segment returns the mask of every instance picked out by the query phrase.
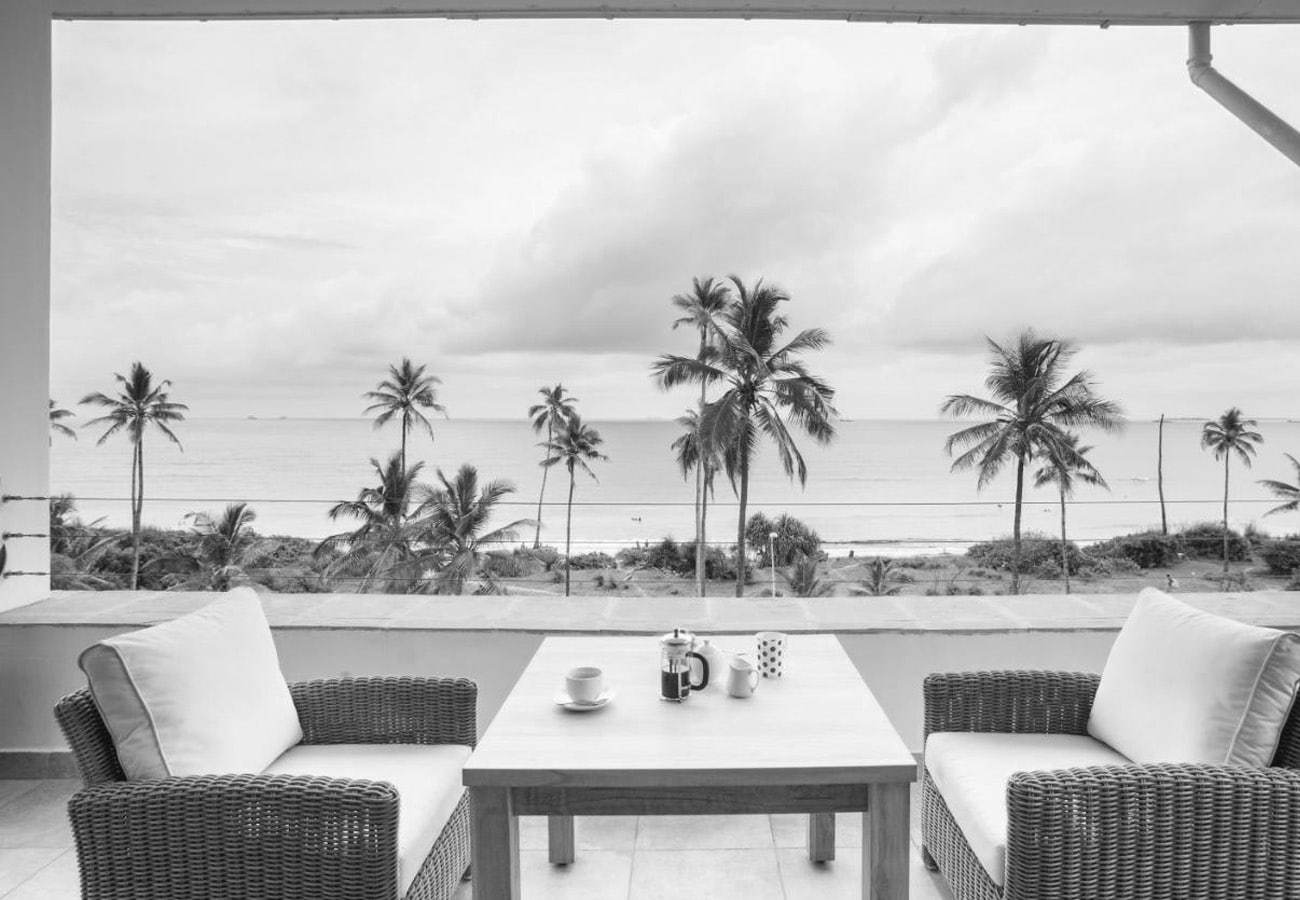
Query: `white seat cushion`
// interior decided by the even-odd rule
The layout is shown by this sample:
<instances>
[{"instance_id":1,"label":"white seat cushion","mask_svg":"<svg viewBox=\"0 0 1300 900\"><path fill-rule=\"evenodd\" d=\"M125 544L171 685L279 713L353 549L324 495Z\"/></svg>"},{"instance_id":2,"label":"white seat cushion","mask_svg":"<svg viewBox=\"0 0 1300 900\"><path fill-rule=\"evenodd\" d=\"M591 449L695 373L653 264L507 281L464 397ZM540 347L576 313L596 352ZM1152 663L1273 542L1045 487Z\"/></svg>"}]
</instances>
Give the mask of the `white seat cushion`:
<instances>
[{"instance_id":1,"label":"white seat cushion","mask_svg":"<svg viewBox=\"0 0 1300 900\"><path fill-rule=\"evenodd\" d=\"M399 895L406 893L460 800L463 792L462 769L472 752L467 745L340 744L336 745L301 745L291 748L266 768L265 774L307 775L323 777L373 780L390 783L399 795L398 839Z\"/></svg>"},{"instance_id":2,"label":"white seat cushion","mask_svg":"<svg viewBox=\"0 0 1300 900\"><path fill-rule=\"evenodd\" d=\"M1154 589L1145 589L1116 639L1104 669L1088 722L1088 733L1139 763L1161 762L1265 766L1271 763L1300 681L1300 636L1283 631L1247 625L1198 610Z\"/></svg>"},{"instance_id":3,"label":"white seat cushion","mask_svg":"<svg viewBox=\"0 0 1300 900\"><path fill-rule=\"evenodd\" d=\"M243 587L190 614L156 626L106 639L85 650L79 660L99 711L113 739L120 764L129 780L208 774L258 773L303 737L297 713L281 670L270 630L256 593Z\"/></svg>"},{"instance_id":4,"label":"white seat cushion","mask_svg":"<svg viewBox=\"0 0 1300 900\"><path fill-rule=\"evenodd\" d=\"M974 854L996 885L1003 886L1005 879L1008 817L1006 793L1008 777L1017 772L1042 771L1094 766L1129 764L1130 760L1093 738L1079 735L1059 735L937 732L929 735L925 745L924 764Z\"/></svg>"}]
</instances>

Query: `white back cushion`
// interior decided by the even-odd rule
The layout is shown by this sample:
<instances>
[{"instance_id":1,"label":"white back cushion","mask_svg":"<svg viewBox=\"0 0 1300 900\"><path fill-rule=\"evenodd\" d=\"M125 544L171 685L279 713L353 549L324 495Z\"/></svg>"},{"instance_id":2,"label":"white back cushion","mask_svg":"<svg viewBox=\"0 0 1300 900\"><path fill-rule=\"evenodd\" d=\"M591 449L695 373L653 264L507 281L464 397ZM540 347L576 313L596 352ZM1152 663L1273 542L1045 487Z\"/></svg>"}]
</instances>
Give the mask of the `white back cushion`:
<instances>
[{"instance_id":1,"label":"white back cushion","mask_svg":"<svg viewBox=\"0 0 1300 900\"><path fill-rule=\"evenodd\" d=\"M1195 609L1151 588L1142 591L1131 615L1119 633L1104 669L1088 725L1088 733L1138 763L1169 762L1269 766L1300 683L1300 637L1290 633L1243 624Z\"/></svg>"},{"instance_id":2,"label":"white back cushion","mask_svg":"<svg viewBox=\"0 0 1300 900\"><path fill-rule=\"evenodd\" d=\"M176 775L258 773L302 738L301 727L283 675L262 605L253 590L240 588L193 613L156 626L101 641L82 653L79 662L101 715L115 743L119 760L129 780L139 780Z\"/></svg>"}]
</instances>

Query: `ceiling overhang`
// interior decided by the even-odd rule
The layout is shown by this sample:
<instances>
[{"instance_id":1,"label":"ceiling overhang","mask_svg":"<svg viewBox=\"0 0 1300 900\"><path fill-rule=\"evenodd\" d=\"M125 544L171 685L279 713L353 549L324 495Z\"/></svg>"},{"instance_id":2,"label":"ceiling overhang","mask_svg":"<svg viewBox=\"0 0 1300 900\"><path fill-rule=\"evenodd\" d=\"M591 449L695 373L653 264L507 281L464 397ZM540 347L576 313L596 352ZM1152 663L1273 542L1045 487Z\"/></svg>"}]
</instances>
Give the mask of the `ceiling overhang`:
<instances>
[{"instance_id":1,"label":"ceiling overhang","mask_svg":"<svg viewBox=\"0 0 1300 900\"><path fill-rule=\"evenodd\" d=\"M1115 25L1186 25L1192 22L1255 24L1300 24L1300 3L1295 0L840 0L836 2L801 2L797 0L678 0L474 0L49 0L56 18L117 19L263 19L416 17L449 18L617 18L790 19L928 23Z\"/></svg>"}]
</instances>

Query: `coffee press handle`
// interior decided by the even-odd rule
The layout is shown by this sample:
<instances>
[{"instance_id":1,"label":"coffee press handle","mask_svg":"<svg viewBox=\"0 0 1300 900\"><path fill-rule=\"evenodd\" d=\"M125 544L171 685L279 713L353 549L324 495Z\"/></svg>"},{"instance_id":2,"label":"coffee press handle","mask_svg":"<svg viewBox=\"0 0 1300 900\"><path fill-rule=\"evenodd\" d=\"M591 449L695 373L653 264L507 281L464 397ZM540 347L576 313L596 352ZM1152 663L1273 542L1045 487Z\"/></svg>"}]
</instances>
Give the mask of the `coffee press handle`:
<instances>
[{"instance_id":1,"label":"coffee press handle","mask_svg":"<svg viewBox=\"0 0 1300 900\"><path fill-rule=\"evenodd\" d=\"M708 686L710 673L708 660L702 655L693 651L691 651L686 654L687 659L692 658L699 660L701 664L701 680L699 684L691 683L689 687L693 690L701 690Z\"/></svg>"}]
</instances>

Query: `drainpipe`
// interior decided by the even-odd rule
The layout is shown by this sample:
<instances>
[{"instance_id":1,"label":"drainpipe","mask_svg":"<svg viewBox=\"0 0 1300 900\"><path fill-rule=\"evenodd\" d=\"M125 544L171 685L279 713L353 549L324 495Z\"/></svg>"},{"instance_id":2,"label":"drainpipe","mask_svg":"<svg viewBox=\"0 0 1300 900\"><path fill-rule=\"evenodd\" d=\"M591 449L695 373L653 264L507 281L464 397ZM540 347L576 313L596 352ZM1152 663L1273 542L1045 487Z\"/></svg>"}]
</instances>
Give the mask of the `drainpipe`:
<instances>
[{"instance_id":1,"label":"drainpipe","mask_svg":"<svg viewBox=\"0 0 1300 900\"><path fill-rule=\"evenodd\" d=\"M1187 64L1190 78L1194 84L1202 89L1300 167L1300 132L1256 100L1211 66L1210 27L1209 22L1194 22L1189 25L1189 57Z\"/></svg>"}]
</instances>

